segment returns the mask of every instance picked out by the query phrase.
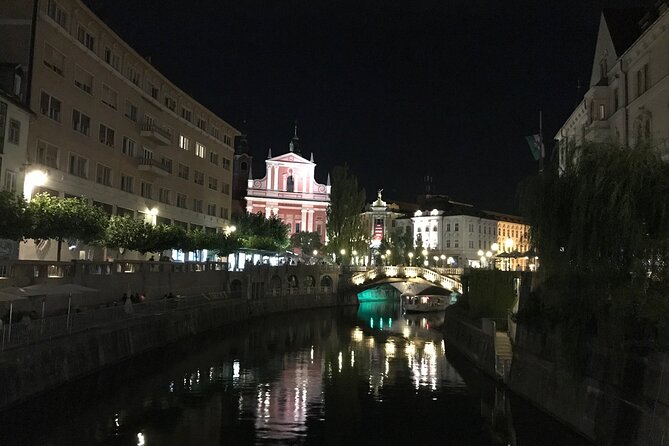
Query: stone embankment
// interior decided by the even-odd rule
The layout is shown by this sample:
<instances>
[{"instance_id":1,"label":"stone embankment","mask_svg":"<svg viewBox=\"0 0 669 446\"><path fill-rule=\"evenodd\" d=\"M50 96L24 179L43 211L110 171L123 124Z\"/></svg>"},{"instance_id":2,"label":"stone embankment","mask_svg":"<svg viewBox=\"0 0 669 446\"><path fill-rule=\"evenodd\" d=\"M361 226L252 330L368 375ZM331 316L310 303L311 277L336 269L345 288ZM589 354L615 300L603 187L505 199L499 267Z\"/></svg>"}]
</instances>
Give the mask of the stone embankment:
<instances>
[{"instance_id":1,"label":"stone embankment","mask_svg":"<svg viewBox=\"0 0 669 446\"><path fill-rule=\"evenodd\" d=\"M358 304L355 295L340 296L331 294L318 294L278 296L251 300L244 298L215 300L193 307L161 311L150 314L137 314L125 320L106 323L84 331L8 350L0 354L0 410L9 407L39 393L128 359L134 356L227 324L262 315L313 308Z\"/></svg>"}]
</instances>

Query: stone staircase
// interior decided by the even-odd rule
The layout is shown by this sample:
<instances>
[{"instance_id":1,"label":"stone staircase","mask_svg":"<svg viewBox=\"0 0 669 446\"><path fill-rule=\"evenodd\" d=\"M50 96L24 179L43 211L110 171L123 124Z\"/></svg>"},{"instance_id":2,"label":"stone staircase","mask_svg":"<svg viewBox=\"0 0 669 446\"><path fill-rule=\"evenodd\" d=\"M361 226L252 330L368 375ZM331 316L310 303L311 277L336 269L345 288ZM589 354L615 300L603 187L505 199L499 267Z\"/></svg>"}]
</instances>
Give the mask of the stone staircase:
<instances>
[{"instance_id":1,"label":"stone staircase","mask_svg":"<svg viewBox=\"0 0 669 446\"><path fill-rule=\"evenodd\" d=\"M496 370L498 376L506 383L510 371L513 354L511 340L506 332L496 332L495 335Z\"/></svg>"}]
</instances>

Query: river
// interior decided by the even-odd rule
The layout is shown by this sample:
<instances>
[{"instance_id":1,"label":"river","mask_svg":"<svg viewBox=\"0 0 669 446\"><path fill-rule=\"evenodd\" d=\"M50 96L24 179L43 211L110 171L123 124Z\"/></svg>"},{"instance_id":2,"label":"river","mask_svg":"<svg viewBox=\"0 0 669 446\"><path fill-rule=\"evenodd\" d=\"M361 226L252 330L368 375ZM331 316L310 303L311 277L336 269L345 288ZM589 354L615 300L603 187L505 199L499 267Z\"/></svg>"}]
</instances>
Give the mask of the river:
<instances>
[{"instance_id":1,"label":"river","mask_svg":"<svg viewBox=\"0 0 669 446\"><path fill-rule=\"evenodd\" d=\"M67 385L0 414L0 446L29 445L129 445L138 446L189 445L303 444L350 445L583 445L587 443L538 410L513 397L477 371L442 339L443 315L405 316L397 303L368 302L356 307L314 310L261 318L217 330L133 359L122 364Z\"/></svg>"}]
</instances>

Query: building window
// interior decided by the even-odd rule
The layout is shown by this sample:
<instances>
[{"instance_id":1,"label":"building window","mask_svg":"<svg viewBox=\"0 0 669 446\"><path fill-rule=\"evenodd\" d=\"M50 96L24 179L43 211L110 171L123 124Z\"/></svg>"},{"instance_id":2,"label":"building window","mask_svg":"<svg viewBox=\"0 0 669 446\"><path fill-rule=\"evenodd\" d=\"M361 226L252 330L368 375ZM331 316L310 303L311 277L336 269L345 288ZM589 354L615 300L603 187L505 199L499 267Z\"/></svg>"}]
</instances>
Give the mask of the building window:
<instances>
[{"instance_id":1,"label":"building window","mask_svg":"<svg viewBox=\"0 0 669 446\"><path fill-rule=\"evenodd\" d=\"M216 216L216 206L215 204L209 203L207 207L207 214L211 216Z\"/></svg>"},{"instance_id":2,"label":"building window","mask_svg":"<svg viewBox=\"0 0 669 446\"><path fill-rule=\"evenodd\" d=\"M192 111L184 107L182 107L181 110L181 117L189 122L191 122L192 118Z\"/></svg>"},{"instance_id":3,"label":"building window","mask_svg":"<svg viewBox=\"0 0 669 446\"><path fill-rule=\"evenodd\" d=\"M140 82L140 75L138 71L136 70L134 66L130 65L128 65L126 69L126 76L131 82L137 86L139 86Z\"/></svg>"},{"instance_id":4,"label":"building window","mask_svg":"<svg viewBox=\"0 0 669 446\"><path fill-rule=\"evenodd\" d=\"M193 198L192 203L192 209L195 213L196 212L202 213L203 205L203 203L201 199L197 199Z\"/></svg>"},{"instance_id":5,"label":"building window","mask_svg":"<svg viewBox=\"0 0 669 446\"><path fill-rule=\"evenodd\" d=\"M187 196L183 194L179 193L177 193L176 196L176 206L180 208L186 208Z\"/></svg>"},{"instance_id":6,"label":"building window","mask_svg":"<svg viewBox=\"0 0 669 446\"><path fill-rule=\"evenodd\" d=\"M69 173L76 176L83 178L88 178L88 160L78 155L74 154L70 154L69 167Z\"/></svg>"},{"instance_id":7,"label":"building window","mask_svg":"<svg viewBox=\"0 0 669 446\"><path fill-rule=\"evenodd\" d=\"M469 232L472 233L474 232L474 226L473 224L469 224Z\"/></svg>"},{"instance_id":8,"label":"building window","mask_svg":"<svg viewBox=\"0 0 669 446\"><path fill-rule=\"evenodd\" d=\"M456 239L454 241L454 248L459 248L459 241L460 240Z\"/></svg>"},{"instance_id":9,"label":"building window","mask_svg":"<svg viewBox=\"0 0 669 446\"><path fill-rule=\"evenodd\" d=\"M220 164L219 163L219 158L218 154L212 151L210 151L209 154L209 158L210 162L216 165Z\"/></svg>"},{"instance_id":10,"label":"building window","mask_svg":"<svg viewBox=\"0 0 669 446\"><path fill-rule=\"evenodd\" d=\"M208 179L208 185L209 189L216 190L218 189L218 179L210 176Z\"/></svg>"},{"instance_id":11,"label":"building window","mask_svg":"<svg viewBox=\"0 0 669 446\"><path fill-rule=\"evenodd\" d=\"M474 244L473 240L470 240L469 243L469 248L472 249L474 248Z\"/></svg>"},{"instance_id":12,"label":"building window","mask_svg":"<svg viewBox=\"0 0 669 446\"><path fill-rule=\"evenodd\" d=\"M8 142L18 145L20 140L20 131L21 123L17 120L9 118L8 135Z\"/></svg>"},{"instance_id":13,"label":"building window","mask_svg":"<svg viewBox=\"0 0 669 446\"><path fill-rule=\"evenodd\" d=\"M49 0L47 6L47 15L63 28L67 29L68 25L69 17L67 12L63 8L60 4L53 0Z\"/></svg>"},{"instance_id":14,"label":"building window","mask_svg":"<svg viewBox=\"0 0 669 446\"><path fill-rule=\"evenodd\" d=\"M170 194L171 196L171 191L167 189L161 188L159 190L159 201L166 204L171 204L171 199Z\"/></svg>"},{"instance_id":15,"label":"building window","mask_svg":"<svg viewBox=\"0 0 669 446\"><path fill-rule=\"evenodd\" d=\"M227 158L223 157L222 166L225 170L230 170L231 166L231 160ZM245 165L245 163L242 163L242 170L246 170Z\"/></svg>"},{"instance_id":16,"label":"building window","mask_svg":"<svg viewBox=\"0 0 669 446\"><path fill-rule=\"evenodd\" d=\"M77 32L77 40L81 43L87 48L92 51L95 51L95 38L90 32L80 25L79 24Z\"/></svg>"},{"instance_id":17,"label":"building window","mask_svg":"<svg viewBox=\"0 0 669 446\"><path fill-rule=\"evenodd\" d=\"M140 195L145 198L152 199L152 185L153 184L142 181L140 187Z\"/></svg>"},{"instance_id":18,"label":"building window","mask_svg":"<svg viewBox=\"0 0 669 446\"><path fill-rule=\"evenodd\" d=\"M451 225L452 224L448 223L446 225L446 231L449 232L451 231Z\"/></svg>"},{"instance_id":19,"label":"building window","mask_svg":"<svg viewBox=\"0 0 669 446\"><path fill-rule=\"evenodd\" d=\"M166 107L170 110L174 112L176 109L176 101L171 97L166 95L164 98L164 103Z\"/></svg>"},{"instance_id":20,"label":"building window","mask_svg":"<svg viewBox=\"0 0 669 446\"><path fill-rule=\"evenodd\" d=\"M644 64L644 65L641 69L637 71L637 97L644 93L648 88L648 64Z\"/></svg>"},{"instance_id":21,"label":"building window","mask_svg":"<svg viewBox=\"0 0 669 446\"><path fill-rule=\"evenodd\" d=\"M207 123L205 119L200 117L198 119L197 125L201 130L206 131L207 125Z\"/></svg>"},{"instance_id":22,"label":"building window","mask_svg":"<svg viewBox=\"0 0 669 446\"><path fill-rule=\"evenodd\" d=\"M454 232L458 232L459 230L459 223L454 223Z\"/></svg>"},{"instance_id":23,"label":"building window","mask_svg":"<svg viewBox=\"0 0 669 446\"><path fill-rule=\"evenodd\" d=\"M229 217L229 212L228 208L221 207L220 210L220 218L228 219Z\"/></svg>"},{"instance_id":24,"label":"building window","mask_svg":"<svg viewBox=\"0 0 669 446\"><path fill-rule=\"evenodd\" d=\"M228 183L223 182L222 185L222 193L228 195L230 194L230 184Z\"/></svg>"},{"instance_id":25,"label":"building window","mask_svg":"<svg viewBox=\"0 0 669 446\"><path fill-rule=\"evenodd\" d=\"M289 192L294 192L294 179L292 175L290 175L287 177L286 184L286 190Z\"/></svg>"},{"instance_id":26,"label":"building window","mask_svg":"<svg viewBox=\"0 0 669 446\"><path fill-rule=\"evenodd\" d=\"M195 145L195 155L201 158L205 158L205 154L206 150L205 146L201 144L198 142L196 142Z\"/></svg>"},{"instance_id":27,"label":"building window","mask_svg":"<svg viewBox=\"0 0 669 446\"><path fill-rule=\"evenodd\" d=\"M613 97L614 111L618 110L619 106L619 89L617 88L616 87L613 91Z\"/></svg>"},{"instance_id":28,"label":"building window","mask_svg":"<svg viewBox=\"0 0 669 446\"><path fill-rule=\"evenodd\" d=\"M96 175L96 181L98 184L102 184L106 186L111 186L112 184L111 175L112 177L112 169L109 167L101 164L97 164Z\"/></svg>"},{"instance_id":29,"label":"building window","mask_svg":"<svg viewBox=\"0 0 669 446\"><path fill-rule=\"evenodd\" d=\"M219 128L215 127L212 127L212 134L215 138L220 140L220 132Z\"/></svg>"},{"instance_id":30,"label":"building window","mask_svg":"<svg viewBox=\"0 0 669 446\"><path fill-rule=\"evenodd\" d=\"M179 163L178 170L178 176L183 179L188 180L189 178L189 167L183 164Z\"/></svg>"},{"instance_id":31,"label":"building window","mask_svg":"<svg viewBox=\"0 0 669 446\"><path fill-rule=\"evenodd\" d=\"M200 185L204 185L204 177L205 177L204 173L197 170L195 170L194 173L194 181L195 183Z\"/></svg>"},{"instance_id":32,"label":"building window","mask_svg":"<svg viewBox=\"0 0 669 446\"><path fill-rule=\"evenodd\" d=\"M79 66L75 64L74 82L75 86L76 86L88 94L92 94L93 82L93 76L88 72Z\"/></svg>"},{"instance_id":33,"label":"building window","mask_svg":"<svg viewBox=\"0 0 669 446\"><path fill-rule=\"evenodd\" d=\"M64 75L65 58L64 54L57 50L52 46L45 42L43 61L44 65L52 69L56 73L62 76Z\"/></svg>"},{"instance_id":34,"label":"building window","mask_svg":"<svg viewBox=\"0 0 669 446\"><path fill-rule=\"evenodd\" d=\"M16 172L15 172L11 170L6 170L3 185L3 190L14 193L16 192Z\"/></svg>"},{"instance_id":35,"label":"building window","mask_svg":"<svg viewBox=\"0 0 669 446\"><path fill-rule=\"evenodd\" d=\"M102 102L107 105L113 109L117 110L118 100L118 96L117 92L107 85L103 83L102 86Z\"/></svg>"},{"instance_id":36,"label":"building window","mask_svg":"<svg viewBox=\"0 0 669 446\"><path fill-rule=\"evenodd\" d=\"M224 144L225 144L229 146L231 145L231 137L229 135L225 134L224 135L223 140Z\"/></svg>"},{"instance_id":37,"label":"building window","mask_svg":"<svg viewBox=\"0 0 669 446\"><path fill-rule=\"evenodd\" d=\"M179 146L181 149L188 150L190 149L190 142L189 138L183 135L180 135L179 140Z\"/></svg>"},{"instance_id":38,"label":"building window","mask_svg":"<svg viewBox=\"0 0 669 446\"><path fill-rule=\"evenodd\" d=\"M40 112L44 115L57 122L61 122L61 113L62 105L61 101L57 99L45 92L42 92L40 102Z\"/></svg>"},{"instance_id":39,"label":"building window","mask_svg":"<svg viewBox=\"0 0 669 446\"><path fill-rule=\"evenodd\" d=\"M145 159L153 159L153 151L145 146L142 146L142 158Z\"/></svg>"},{"instance_id":40,"label":"building window","mask_svg":"<svg viewBox=\"0 0 669 446\"><path fill-rule=\"evenodd\" d=\"M88 136L90 133L90 117L79 111L73 108L72 121L72 129L84 135Z\"/></svg>"},{"instance_id":41,"label":"building window","mask_svg":"<svg viewBox=\"0 0 669 446\"><path fill-rule=\"evenodd\" d=\"M125 106L125 116L129 119L134 122L137 122L138 110L137 106L131 102L127 100L126 99Z\"/></svg>"},{"instance_id":42,"label":"building window","mask_svg":"<svg viewBox=\"0 0 669 446\"><path fill-rule=\"evenodd\" d=\"M451 246L451 241L452 240L448 239L446 241L446 248L450 248Z\"/></svg>"},{"instance_id":43,"label":"building window","mask_svg":"<svg viewBox=\"0 0 669 446\"><path fill-rule=\"evenodd\" d=\"M120 67L120 59L119 55L113 52L111 48L107 47L105 47L104 52L104 58L105 62L111 66L116 70L119 71Z\"/></svg>"},{"instance_id":44,"label":"building window","mask_svg":"<svg viewBox=\"0 0 669 446\"><path fill-rule=\"evenodd\" d=\"M605 120L606 118L606 109L604 104L600 104L599 107L599 120Z\"/></svg>"},{"instance_id":45,"label":"building window","mask_svg":"<svg viewBox=\"0 0 669 446\"><path fill-rule=\"evenodd\" d=\"M154 99L158 100L159 93L159 89L151 82L147 81L147 91L151 96Z\"/></svg>"},{"instance_id":46,"label":"building window","mask_svg":"<svg viewBox=\"0 0 669 446\"><path fill-rule=\"evenodd\" d=\"M110 147L114 147L115 131L103 124L100 124L99 129L99 141L104 144Z\"/></svg>"},{"instance_id":47,"label":"building window","mask_svg":"<svg viewBox=\"0 0 669 446\"><path fill-rule=\"evenodd\" d=\"M42 140L38 140L36 158L36 162L46 166L58 169L58 148Z\"/></svg>"},{"instance_id":48,"label":"building window","mask_svg":"<svg viewBox=\"0 0 669 446\"><path fill-rule=\"evenodd\" d=\"M121 190L129 193L133 193L133 184L134 180L133 177L123 174L121 174L120 187Z\"/></svg>"},{"instance_id":49,"label":"building window","mask_svg":"<svg viewBox=\"0 0 669 446\"><path fill-rule=\"evenodd\" d=\"M137 143L133 140L129 138L125 135L123 138L123 146L122 150L123 154L124 154L131 157L135 157L136 147Z\"/></svg>"}]
</instances>

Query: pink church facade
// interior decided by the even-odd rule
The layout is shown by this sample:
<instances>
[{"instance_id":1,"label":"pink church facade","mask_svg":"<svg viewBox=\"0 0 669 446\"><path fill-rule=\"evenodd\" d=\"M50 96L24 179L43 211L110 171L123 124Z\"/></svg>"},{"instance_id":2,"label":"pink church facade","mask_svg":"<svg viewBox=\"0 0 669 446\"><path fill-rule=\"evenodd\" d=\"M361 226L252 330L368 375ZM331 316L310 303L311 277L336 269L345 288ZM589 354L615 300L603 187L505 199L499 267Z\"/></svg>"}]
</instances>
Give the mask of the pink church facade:
<instances>
[{"instance_id":1,"label":"pink church facade","mask_svg":"<svg viewBox=\"0 0 669 446\"><path fill-rule=\"evenodd\" d=\"M266 216L277 215L289 228L289 234L292 235L297 232L319 232L321 242L325 243L326 239L327 210L330 200L330 194L331 188L328 175L328 184L319 184L314 177L316 165L313 161L313 153L310 161L306 159L297 152L292 151L275 157L270 156L266 161L266 175L261 179L254 179L249 175L246 199L246 210L250 213L261 213ZM291 142L291 150L295 146Z\"/></svg>"}]
</instances>

